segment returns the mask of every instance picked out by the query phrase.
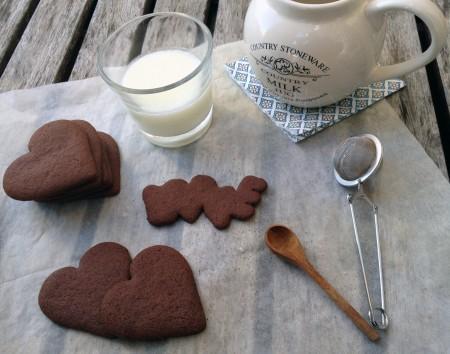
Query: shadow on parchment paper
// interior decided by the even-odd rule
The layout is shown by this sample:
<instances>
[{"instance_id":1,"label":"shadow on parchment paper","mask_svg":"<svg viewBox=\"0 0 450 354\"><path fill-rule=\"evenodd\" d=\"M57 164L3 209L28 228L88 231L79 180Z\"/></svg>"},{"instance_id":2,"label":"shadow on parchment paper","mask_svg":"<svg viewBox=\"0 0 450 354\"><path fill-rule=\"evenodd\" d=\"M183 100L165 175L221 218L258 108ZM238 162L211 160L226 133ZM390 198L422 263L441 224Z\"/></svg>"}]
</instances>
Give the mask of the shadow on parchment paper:
<instances>
[{"instance_id":1,"label":"shadow on parchment paper","mask_svg":"<svg viewBox=\"0 0 450 354\"><path fill-rule=\"evenodd\" d=\"M114 339L116 346L117 344L117 349L112 351L108 350L108 354L121 353L125 349L133 353L146 353L159 354L168 353L166 345L167 345L169 341L168 339L158 340L150 342L146 342L144 341L140 342L136 342L128 341L121 339Z\"/></svg>"}]
</instances>

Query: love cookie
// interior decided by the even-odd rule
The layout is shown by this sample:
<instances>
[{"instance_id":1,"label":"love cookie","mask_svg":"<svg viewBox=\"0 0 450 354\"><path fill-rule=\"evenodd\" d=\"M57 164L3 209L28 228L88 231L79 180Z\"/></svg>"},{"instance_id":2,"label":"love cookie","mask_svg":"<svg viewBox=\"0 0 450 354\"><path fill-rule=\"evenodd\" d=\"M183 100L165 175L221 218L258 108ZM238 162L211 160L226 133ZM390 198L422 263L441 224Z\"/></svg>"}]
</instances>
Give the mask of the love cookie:
<instances>
[{"instance_id":1,"label":"love cookie","mask_svg":"<svg viewBox=\"0 0 450 354\"><path fill-rule=\"evenodd\" d=\"M87 135L81 126L66 120L58 120L44 125L35 132L30 139L28 146L29 152L15 160L6 170L3 180L3 186L6 193L11 197L18 200L34 200L54 197L61 193L95 181L97 177L97 169Z\"/></svg>"},{"instance_id":2,"label":"love cookie","mask_svg":"<svg viewBox=\"0 0 450 354\"><path fill-rule=\"evenodd\" d=\"M255 214L255 206L259 203L262 193L267 189L267 184L264 179L252 176L246 176L239 185L237 189L229 186L219 187L214 179L208 176L197 175L189 183L180 179L171 180L160 186L150 185L143 189L143 198L149 223L156 226L172 224L180 217L190 223L195 222L203 211L207 217L217 229L224 229L230 225L232 219L247 220Z\"/></svg>"},{"instance_id":3,"label":"love cookie","mask_svg":"<svg viewBox=\"0 0 450 354\"><path fill-rule=\"evenodd\" d=\"M81 259L78 268L68 267L57 270L48 277L43 284L39 296L39 304L44 314L57 324L106 337L117 337L135 340L149 340L196 334L204 330L206 326L206 320L191 268L186 260L178 251L166 246L154 246L141 251L132 261L127 249L117 243L107 242L96 245L88 250Z\"/></svg>"},{"instance_id":4,"label":"love cookie","mask_svg":"<svg viewBox=\"0 0 450 354\"><path fill-rule=\"evenodd\" d=\"M112 137L107 134L99 132L88 122L81 120L57 120L45 124L33 134L28 144L29 152L12 162L6 171L3 180L3 186L7 195L18 200L33 200L43 202L57 202L113 196L120 192L120 153L117 144Z\"/></svg>"},{"instance_id":5,"label":"love cookie","mask_svg":"<svg viewBox=\"0 0 450 354\"><path fill-rule=\"evenodd\" d=\"M136 340L147 340L196 334L204 330L206 326L206 320L191 268L185 258L175 249L165 246L154 246L141 251L133 260L130 267L131 279L119 283L112 287L106 294L102 302L101 313L103 323L108 332L118 337Z\"/></svg>"},{"instance_id":6,"label":"love cookie","mask_svg":"<svg viewBox=\"0 0 450 354\"><path fill-rule=\"evenodd\" d=\"M101 304L107 292L116 284L130 278L129 269L131 258L127 249L117 243L107 242L96 245L89 249L80 260L78 268L70 267L61 268L50 275L43 284L39 295L39 304L45 315L53 321L63 326L86 331L95 334L103 336L113 336L105 329L100 317Z\"/></svg>"}]
</instances>

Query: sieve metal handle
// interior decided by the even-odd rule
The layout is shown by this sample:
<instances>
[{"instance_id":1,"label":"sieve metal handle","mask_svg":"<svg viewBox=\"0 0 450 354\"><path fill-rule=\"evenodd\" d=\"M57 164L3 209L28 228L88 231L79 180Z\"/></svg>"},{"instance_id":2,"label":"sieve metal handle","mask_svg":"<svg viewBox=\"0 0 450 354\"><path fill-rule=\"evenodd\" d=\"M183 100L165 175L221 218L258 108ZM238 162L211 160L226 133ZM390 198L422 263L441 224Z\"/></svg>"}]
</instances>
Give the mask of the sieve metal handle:
<instances>
[{"instance_id":1,"label":"sieve metal handle","mask_svg":"<svg viewBox=\"0 0 450 354\"><path fill-rule=\"evenodd\" d=\"M358 182L358 191L354 194L348 194L347 198L350 208L352 219L356 243L357 245L359 256L368 301L369 309L369 319L372 326L378 329L386 330L389 324L389 320L385 310L384 285L382 267L381 252L379 232L378 213L378 208L364 192L361 182ZM360 242L358 229L354 209L353 202L358 199L361 199L367 202L371 206L373 214L375 230L377 250L378 267L380 286L380 292L381 306L377 308L373 309L372 301L368 285L365 267ZM379 313L381 318L380 322L377 321L375 317L375 310Z\"/></svg>"}]
</instances>

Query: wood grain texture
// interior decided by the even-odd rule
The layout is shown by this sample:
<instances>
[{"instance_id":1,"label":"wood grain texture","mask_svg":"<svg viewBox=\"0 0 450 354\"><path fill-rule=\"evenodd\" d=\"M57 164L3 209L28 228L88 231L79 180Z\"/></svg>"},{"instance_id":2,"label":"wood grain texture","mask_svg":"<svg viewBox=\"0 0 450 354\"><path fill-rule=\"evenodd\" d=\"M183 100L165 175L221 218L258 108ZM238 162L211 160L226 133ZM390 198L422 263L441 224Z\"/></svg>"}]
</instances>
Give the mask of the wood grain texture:
<instances>
[{"instance_id":1,"label":"wood grain texture","mask_svg":"<svg viewBox=\"0 0 450 354\"><path fill-rule=\"evenodd\" d=\"M0 43L0 76L6 66L8 61L14 50L37 4L38 0L13 0L9 1L4 1L0 2L0 37L3 39Z\"/></svg>"},{"instance_id":2,"label":"wood grain texture","mask_svg":"<svg viewBox=\"0 0 450 354\"><path fill-rule=\"evenodd\" d=\"M449 30L447 37L447 43L440 54L437 59L441 75L446 93L446 98L449 109L450 109L450 30ZM447 23L450 29L450 1L448 0L433 0L442 10L447 20Z\"/></svg>"},{"instance_id":3,"label":"wood grain texture","mask_svg":"<svg viewBox=\"0 0 450 354\"><path fill-rule=\"evenodd\" d=\"M98 47L108 36L120 26L134 17L139 16L152 9L152 4L145 0L128 0L118 1L100 0L97 5L79 54L71 75L70 80L81 79L97 75L96 62L96 58ZM174 11L186 13L198 18L204 20L206 16L208 0L184 1L183 2L172 0L157 0L154 6L153 12Z\"/></svg>"},{"instance_id":4,"label":"wood grain texture","mask_svg":"<svg viewBox=\"0 0 450 354\"><path fill-rule=\"evenodd\" d=\"M407 75L403 78L407 84L407 88L387 99L411 132L425 149L427 153L441 170L444 175L448 177L438 128L427 77L426 71L424 68ZM419 39L414 18L412 15L405 12L396 12L388 14L388 22L385 45L381 57L381 63L386 64L396 63L418 55L421 51Z\"/></svg>"},{"instance_id":5,"label":"wood grain texture","mask_svg":"<svg viewBox=\"0 0 450 354\"><path fill-rule=\"evenodd\" d=\"M244 22L245 16L250 0L220 0L219 3L214 34L214 44L215 46L229 42L242 39Z\"/></svg>"},{"instance_id":6,"label":"wood grain texture","mask_svg":"<svg viewBox=\"0 0 450 354\"><path fill-rule=\"evenodd\" d=\"M123 24L135 17L144 14L146 0L123 0L119 1L101 0L97 4L95 11L91 20L85 37L73 69L69 80L83 79L97 75L96 62L97 51L100 44L102 44L110 34Z\"/></svg>"},{"instance_id":7,"label":"wood grain texture","mask_svg":"<svg viewBox=\"0 0 450 354\"><path fill-rule=\"evenodd\" d=\"M146 32L142 48L143 53L151 48L175 48L184 46L189 47L193 46L197 39L197 26L183 19L177 18L169 18L159 23L155 23L149 26ZM154 12L179 12L187 14L196 18L203 22L206 19L208 7L208 0L183 1L169 0L158 0L155 4ZM182 36L174 35L181 32Z\"/></svg>"},{"instance_id":8,"label":"wood grain texture","mask_svg":"<svg viewBox=\"0 0 450 354\"><path fill-rule=\"evenodd\" d=\"M188 1L172 0L157 0L155 5L154 12L163 12L170 11L186 13L203 21L205 20L208 8L209 0L192 0Z\"/></svg>"},{"instance_id":9,"label":"wood grain texture","mask_svg":"<svg viewBox=\"0 0 450 354\"><path fill-rule=\"evenodd\" d=\"M183 39L186 43L179 43L181 38L174 38L177 36L171 36L170 31L158 32L158 26L153 26L152 31L148 31L146 35L146 40L153 45L158 46L158 42L163 42L163 47L179 47L184 45L189 46L193 45L196 40L196 29L191 25L181 21L175 20L169 20L165 22L166 30L168 25L173 27L173 33L186 33L186 37ZM154 12L178 12L185 13L198 19L203 22L206 19L208 7L208 0L181 1L177 0L157 0L155 5ZM147 47L144 43L144 49ZM187 34L191 32L191 36Z\"/></svg>"},{"instance_id":10,"label":"wood grain texture","mask_svg":"<svg viewBox=\"0 0 450 354\"><path fill-rule=\"evenodd\" d=\"M88 19L90 10L95 3L93 0L79 0L75 1L67 0L62 1L42 0L36 9L0 80L1 91L32 87L60 81L67 64L70 62L76 42L83 31L83 22Z\"/></svg>"}]
</instances>

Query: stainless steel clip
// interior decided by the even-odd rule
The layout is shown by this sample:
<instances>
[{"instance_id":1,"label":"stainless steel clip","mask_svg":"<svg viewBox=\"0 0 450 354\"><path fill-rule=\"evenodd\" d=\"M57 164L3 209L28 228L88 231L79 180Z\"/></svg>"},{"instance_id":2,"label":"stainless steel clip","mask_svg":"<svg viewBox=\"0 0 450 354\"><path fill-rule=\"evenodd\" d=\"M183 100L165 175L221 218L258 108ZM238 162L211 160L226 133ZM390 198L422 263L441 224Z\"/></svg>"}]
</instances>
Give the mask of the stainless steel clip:
<instances>
[{"instance_id":1,"label":"stainless steel clip","mask_svg":"<svg viewBox=\"0 0 450 354\"><path fill-rule=\"evenodd\" d=\"M384 330L389 326L389 320L385 309L384 286L380 242L378 216L378 208L364 192L363 187L361 182L359 182L357 192L353 194L348 193L347 198L350 208L353 224L355 238L358 250L361 267L362 270L369 308L369 318L372 325L376 328ZM374 309L368 285L365 267L361 247L354 209L353 202L358 199L366 201L371 206L373 213L377 249L378 267L380 287L380 292L381 306ZM375 317L374 310L379 311L381 318L381 322L376 321Z\"/></svg>"}]
</instances>

